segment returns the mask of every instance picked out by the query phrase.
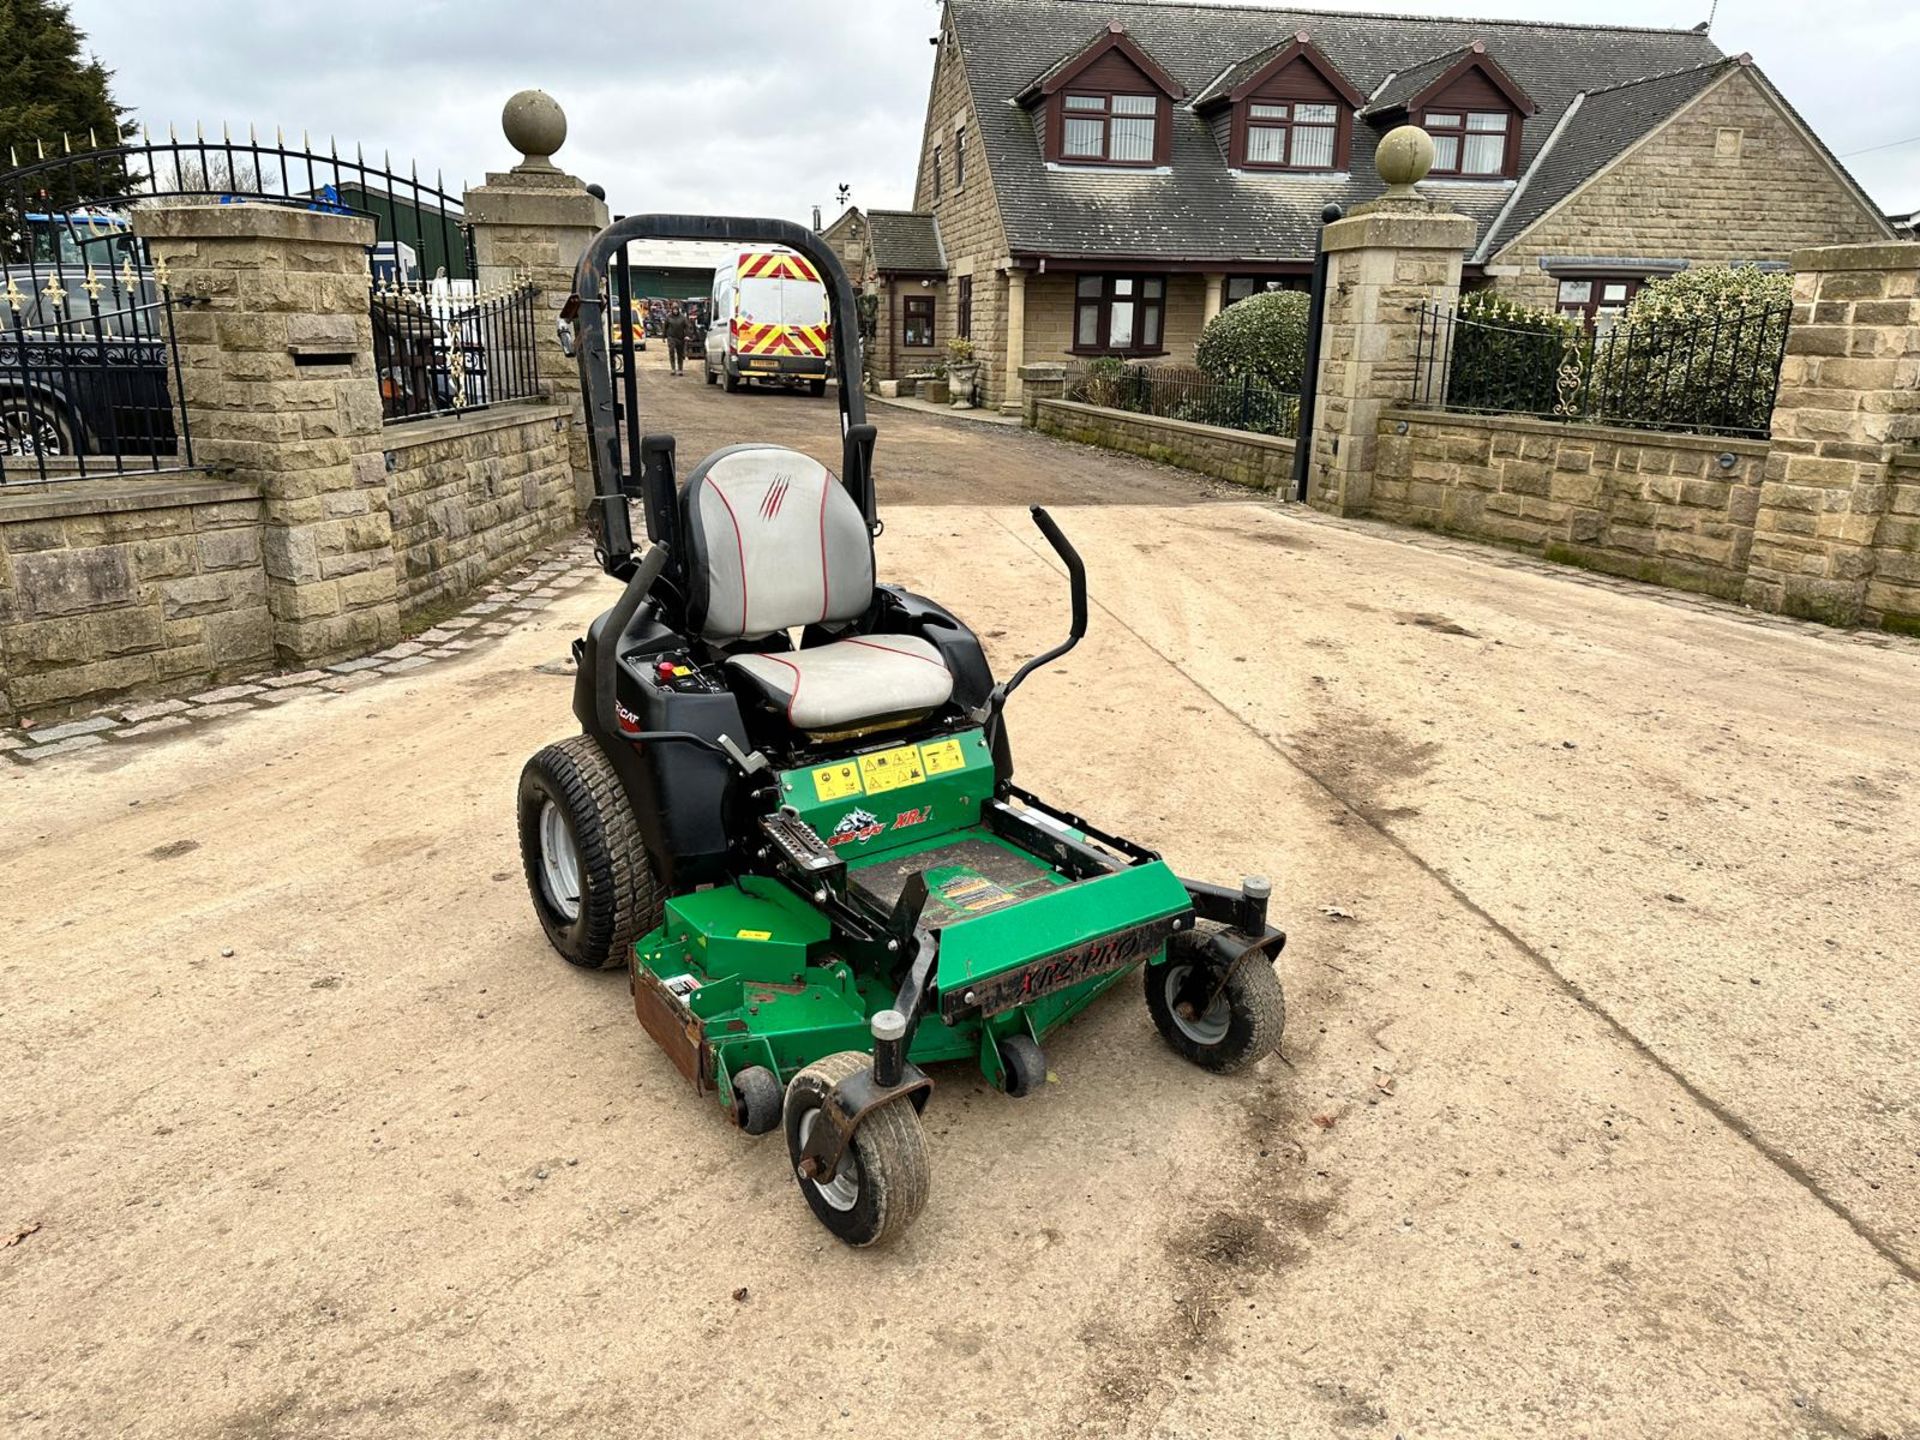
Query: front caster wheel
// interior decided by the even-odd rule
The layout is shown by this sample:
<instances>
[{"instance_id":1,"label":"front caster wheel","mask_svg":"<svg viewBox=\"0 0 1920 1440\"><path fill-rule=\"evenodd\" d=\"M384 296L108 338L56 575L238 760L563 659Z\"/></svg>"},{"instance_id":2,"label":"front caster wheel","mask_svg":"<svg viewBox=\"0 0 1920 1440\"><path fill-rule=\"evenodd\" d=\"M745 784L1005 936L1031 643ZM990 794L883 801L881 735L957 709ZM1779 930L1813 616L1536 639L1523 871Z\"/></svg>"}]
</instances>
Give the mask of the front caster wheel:
<instances>
[{"instance_id":1,"label":"front caster wheel","mask_svg":"<svg viewBox=\"0 0 1920 1440\"><path fill-rule=\"evenodd\" d=\"M1259 1060L1278 1048L1284 1027L1285 1011L1283 992L1271 961L1260 952L1246 957L1228 977L1225 965L1207 947L1208 936L1189 931L1172 938L1165 961L1145 967L1146 1002L1155 1024L1168 1045L1194 1064L1219 1073L1234 1071Z\"/></svg>"},{"instance_id":2,"label":"front caster wheel","mask_svg":"<svg viewBox=\"0 0 1920 1440\"><path fill-rule=\"evenodd\" d=\"M998 1047L999 1058L1004 1072L1003 1092L1012 1098L1022 1098L1031 1094L1045 1084L1047 1068L1044 1052L1032 1038L1024 1034L1014 1034L1001 1041Z\"/></svg>"},{"instance_id":3,"label":"front caster wheel","mask_svg":"<svg viewBox=\"0 0 1920 1440\"><path fill-rule=\"evenodd\" d=\"M852 1246L873 1246L905 1231L924 1206L930 1187L930 1158L923 1129L910 1097L899 1097L871 1112L855 1133L836 1175L821 1183L798 1173L804 1147L835 1084L871 1064L871 1056L850 1051L832 1055L802 1070L787 1087L784 1129L798 1184L815 1215L828 1230Z\"/></svg>"},{"instance_id":4,"label":"front caster wheel","mask_svg":"<svg viewBox=\"0 0 1920 1440\"><path fill-rule=\"evenodd\" d=\"M737 1126L746 1134L756 1136L769 1133L777 1127L781 1117L783 1094L776 1075L765 1067L751 1066L731 1076L731 1091L733 1098L732 1116Z\"/></svg>"}]
</instances>

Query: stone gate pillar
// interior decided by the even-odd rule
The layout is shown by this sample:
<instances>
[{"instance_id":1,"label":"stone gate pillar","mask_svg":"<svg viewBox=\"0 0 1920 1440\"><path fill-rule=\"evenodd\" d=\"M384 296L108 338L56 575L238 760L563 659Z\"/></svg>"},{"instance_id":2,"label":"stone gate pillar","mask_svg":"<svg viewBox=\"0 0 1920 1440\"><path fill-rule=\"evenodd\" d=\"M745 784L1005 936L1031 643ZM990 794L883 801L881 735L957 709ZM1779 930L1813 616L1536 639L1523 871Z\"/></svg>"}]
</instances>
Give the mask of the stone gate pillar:
<instances>
[{"instance_id":1,"label":"stone gate pillar","mask_svg":"<svg viewBox=\"0 0 1920 1440\"><path fill-rule=\"evenodd\" d=\"M274 652L283 664L303 664L378 648L399 638L400 628L381 428L382 410L373 360L367 255L376 235L369 219L257 204L188 204L135 209L135 232L146 240L156 271L164 266L176 297L172 321L180 355L180 384L197 460L221 476L259 485L266 505L262 543Z\"/></svg>"},{"instance_id":2,"label":"stone gate pillar","mask_svg":"<svg viewBox=\"0 0 1920 1440\"><path fill-rule=\"evenodd\" d=\"M1910 563L1876 544L1890 507L1890 463L1920 437L1920 243L1876 243L1815 248L1794 254L1794 308L1775 404L1743 599L1754 607L1842 624L1879 620L1882 610L1903 608L1874 595L1877 557L1885 555L1890 566ZM1903 589L1920 576L1902 574L1880 589Z\"/></svg>"},{"instance_id":3,"label":"stone gate pillar","mask_svg":"<svg viewBox=\"0 0 1920 1440\"><path fill-rule=\"evenodd\" d=\"M559 313L572 291L575 268L590 239L610 221L605 202L589 193L583 181L560 170L551 159L567 138L566 116L557 102L539 90L526 90L511 97L503 110L502 125L508 141L523 157L509 172L488 174L484 185L467 190L463 200L473 235L479 285L484 289L528 278L536 287L534 348L542 389L574 411L570 449L577 517L585 514L592 496L592 478L577 361L565 355L558 338Z\"/></svg>"},{"instance_id":4,"label":"stone gate pillar","mask_svg":"<svg viewBox=\"0 0 1920 1440\"><path fill-rule=\"evenodd\" d=\"M1323 244L1330 257L1319 381L1308 476L1308 501L1337 514L1363 514L1369 502L1378 419L1384 408L1413 401L1420 306L1428 302L1451 306L1458 296L1463 257L1476 238L1475 223L1413 190L1432 165L1432 140L1415 126L1403 126L1388 134L1377 149L1376 165L1390 186L1380 199L1356 207L1348 216L1325 227Z\"/></svg>"}]
</instances>

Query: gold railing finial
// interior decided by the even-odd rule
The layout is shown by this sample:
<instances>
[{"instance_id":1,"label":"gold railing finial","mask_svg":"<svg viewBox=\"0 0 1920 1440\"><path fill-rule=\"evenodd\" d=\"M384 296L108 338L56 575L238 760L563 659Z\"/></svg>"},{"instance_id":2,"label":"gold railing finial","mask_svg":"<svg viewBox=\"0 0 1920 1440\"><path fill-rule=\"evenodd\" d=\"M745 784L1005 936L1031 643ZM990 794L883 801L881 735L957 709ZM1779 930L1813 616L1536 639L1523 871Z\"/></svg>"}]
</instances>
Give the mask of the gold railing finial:
<instances>
[{"instance_id":1,"label":"gold railing finial","mask_svg":"<svg viewBox=\"0 0 1920 1440\"><path fill-rule=\"evenodd\" d=\"M170 272L164 255L155 258L153 269L153 275L158 286L163 290L170 288Z\"/></svg>"},{"instance_id":2,"label":"gold railing finial","mask_svg":"<svg viewBox=\"0 0 1920 1440\"><path fill-rule=\"evenodd\" d=\"M61 284L59 275L56 273L50 277L49 282L43 289L42 293L49 302L57 310L63 307L68 293Z\"/></svg>"},{"instance_id":3,"label":"gold railing finial","mask_svg":"<svg viewBox=\"0 0 1920 1440\"><path fill-rule=\"evenodd\" d=\"M101 291L105 288L97 276L93 263L89 261L85 278L82 287L96 307L97 306Z\"/></svg>"},{"instance_id":4,"label":"gold railing finial","mask_svg":"<svg viewBox=\"0 0 1920 1440\"><path fill-rule=\"evenodd\" d=\"M17 315L26 305L26 296L19 288L15 279L9 274L3 297L11 310Z\"/></svg>"}]
</instances>

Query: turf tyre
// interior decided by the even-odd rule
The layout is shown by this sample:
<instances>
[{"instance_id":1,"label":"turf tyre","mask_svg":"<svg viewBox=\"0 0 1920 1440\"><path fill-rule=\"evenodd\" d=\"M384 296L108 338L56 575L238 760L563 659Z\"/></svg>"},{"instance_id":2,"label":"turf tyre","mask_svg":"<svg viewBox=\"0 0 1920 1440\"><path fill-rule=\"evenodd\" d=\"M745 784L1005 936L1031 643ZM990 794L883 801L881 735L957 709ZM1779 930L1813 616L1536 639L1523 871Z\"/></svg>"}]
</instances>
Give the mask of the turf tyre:
<instances>
[{"instance_id":1,"label":"turf tyre","mask_svg":"<svg viewBox=\"0 0 1920 1440\"><path fill-rule=\"evenodd\" d=\"M591 737L577 736L542 749L524 766L518 790L518 822L523 865L534 906L551 944L570 964L591 969L625 968L634 942L661 923L664 900L635 817L610 762ZM577 863L579 893L574 915L549 890L541 830L543 812L551 802L570 835Z\"/></svg>"},{"instance_id":2,"label":"turf tyre","mask_svg":"<svg viewBox=\"0 0 1920 1440\"><path fill-rule=\"evenodd\" d=\"M1207 936L1190 930L1172 937L1165 961L1144 967L1147 1006L1155 1025L1168 1045L1190 1062L1216 1073L1229 1073L1256 1062L1279 1048L1285 1024L1284 993L1271 961L1262 954L1249 955L1234 972L1207 1013L1183 1016L1177 1008L1179 995L1193 980L1196 969L1208 995L1219 988L1224 967L1206 949Z\"/></svg>"},{"instance_id":3,"label":"turf tyre","mask_svg":"<svg viewBox=\"0 0 1920 1440\"><path fill-rule=\"evenodd\" d=\"M870 1055L848 1050L828 1057L800 1071L788 1086L784 1110L785 1132L796 1179L814 1215L829 1231L851 1246L862 1247L885 1243L906 1231L923 1208L930 1190L931 1163L926 1138L911 1096L897 1097L871 1112L855 1133L838 1176L825 1187L800 1174L798 1168L809 1127L835 1084L871 1064Z\"/></svg>"}]
</instances>

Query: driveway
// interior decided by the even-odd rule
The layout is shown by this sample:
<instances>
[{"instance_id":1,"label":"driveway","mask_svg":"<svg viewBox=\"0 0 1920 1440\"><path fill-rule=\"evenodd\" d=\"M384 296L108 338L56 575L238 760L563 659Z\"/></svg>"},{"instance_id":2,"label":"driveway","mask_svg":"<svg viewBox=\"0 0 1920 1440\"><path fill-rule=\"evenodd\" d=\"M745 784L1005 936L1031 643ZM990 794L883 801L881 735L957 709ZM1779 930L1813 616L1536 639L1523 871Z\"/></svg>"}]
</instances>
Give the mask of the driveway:
<instances>
[{"instance_id":1,"label":"driveway","mask_svg":"<svg viewBox=\"0 0 1920 1440\"><path fill-rule=\"evenodd\" d=\"M944 598L979 629L1001 673L1065 630L1065 583L1020 506L1045 498L1088 560L1096 606L1087 641L1023 688L1009 710L1021 781L1164 851L1184 874L1275 876L1290 1010L1286 1055L1231 1079L1202 1075L1160 1045L1135 987L1119 987L1049 1047L1055 1083L1016 1103L949 1069L928 1112L936 1188L919 1225L889 1253L847 1252L810 1219L775 1139L747 1140L692 1094L635 1023L621 976L572 973L546 948L522 890L510 802L523 758L568 728L564 646L612 595L606 580L564 593L517 628L435 664L31 766L1 764L0 1237L40 1225L0 1255L0 1429L19 1436L763 1435L1920 1436L1920 1072L1915 1061L1920 646L1851 637L1243 499L1137 461L1018 434L879 409L883 574ZM649 373L650 427L679 431L683 470L710 445L754 434L832 454L831 402L719 392Z\"/></svg>"}]
</instances>

